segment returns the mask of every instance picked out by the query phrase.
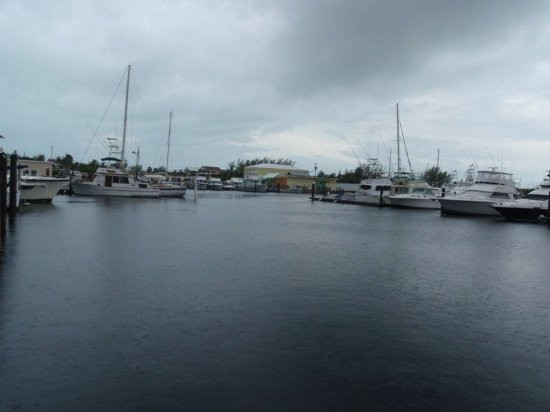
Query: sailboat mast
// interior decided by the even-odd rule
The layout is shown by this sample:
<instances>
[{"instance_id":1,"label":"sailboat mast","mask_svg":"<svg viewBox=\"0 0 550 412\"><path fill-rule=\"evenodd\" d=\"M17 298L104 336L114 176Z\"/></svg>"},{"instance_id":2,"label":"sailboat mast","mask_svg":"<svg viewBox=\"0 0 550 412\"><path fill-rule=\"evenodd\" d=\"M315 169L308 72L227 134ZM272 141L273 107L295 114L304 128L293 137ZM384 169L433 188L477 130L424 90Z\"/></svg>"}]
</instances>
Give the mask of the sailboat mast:
<instances>
[{"instance_id":1,"label":"sailboat mast","mask_svg":"<svg viewBox=\"0 0 550 412\"><path fill-rule=\"evenodd\" d=\"M166 179L168 176L169 158L170 146L171 132L172 112L170 112L169 119L168 139L167 144L167 149L166 164L165 173Z\"/></svg>"},{"instance_id":2,"label":"sailboat mast","mask_svg":"<svg viewBox=\"0 0 550 412\"><path fill-rule=\"evenodd\" d=\"M128 103L129 91L130 75L131 65L128 65L127 82L126 86L125 107L124 116L123 133L121 153L121 167L124 168L125 156L125 145L126 141L127 123Z\"/></svg>"},{"instance_id":3,"label":"sailboat mast","mask_svg":"<svg viewBox=\"0 0 550 412\"><path fill-rule=\"evenodd\" d=\"M399 175L401 172L401 167L400 160L401 162L400 155L400 138L399 117L399 110L398 103L396 103L396 118L397 138L397 174Z\"/></svg>"}]
</instances>

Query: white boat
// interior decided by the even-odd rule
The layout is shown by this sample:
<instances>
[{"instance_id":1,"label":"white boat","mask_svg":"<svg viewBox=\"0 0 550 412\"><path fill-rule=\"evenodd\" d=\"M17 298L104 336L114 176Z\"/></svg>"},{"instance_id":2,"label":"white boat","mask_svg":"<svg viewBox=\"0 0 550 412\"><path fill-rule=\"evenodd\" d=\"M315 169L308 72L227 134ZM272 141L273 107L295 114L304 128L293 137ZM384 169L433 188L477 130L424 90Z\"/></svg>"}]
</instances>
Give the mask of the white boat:
<instances>
[{"instance_id":1,"label":"white boat","mask_svg":"<svg viewBox=\"0 0 550 412\"><path fill-rule=\"evenodd\" d=\"M208 182L206 176L202 175L196 175L194 181L194 188L195 186L197 190L207 190Z\"/></svg>"},{"instance_id":2,"label":"white boat","mask_svg":"<svg viewBox=\"0 0 550 412\"><path fill-rule=\"evenodd\" d=\"M140 197L157 198L160 196L159 189L150 187L147 183L141 181L135 176L129 174L115 166L102 166L97 169L92 181L75 181L71 182L71 187L75 195L92 196L129 197ZM102 161L115 161L119 159L107 158Z\"/></svg>"},{"instance_id":3,"label":"white boat","mask_svg":"<svg viewBox=\"0 0 550 412\"><path fill-rule=\"evenodd\" d=\"M167 151L165 171L165 175L155 176L154 175L145 180L149 185L149 187L159 190L159 197L183 197L186 192L186 188L181 185L178 185L170 182L170 179L168 175L171 132L172 116L172 112L170 112L169 119L168 137L167 144ZM138 149L138 157L139 155L139 147ZM148 178L147 174L145 177Z\"/></svg>"},{"instance_id":4,"label":"white boat","mask_svg":"<svg viewBox=\"0 0 550 412\"><path fill-rule=\"evenodd\" d=\"M390 206L406 208L431 209L440 209L440 204L438 201L437 189L431 187L427 182L417 179L412 179L402 186L394 186L393 188L397 193L387 196L387 202Z\"/></svg>"},{"instance_id":5,"label":"white boat","mask_svg":"<svg viewBox=\"0 0 550 412\"><path fill-rule=\"evenodd\" d=\"M228 181L226 181L223 183L222 190L227 191L232 191L236 190L236 189L235 185L232 184Z\"/></svg>"},{"instance_id":6,"label":"white boat","mask_svg":"<svg viewBox=\"0 0 550 412\"><path fill-rule=\"evenodd\" d=\"M550 170L547 178L545 178L538 188L528 193L525 198L503 202L500 204L492 206L499 214L510 220L536 221L545 218L550 218L549 205L550 207Z\"/></svg>"},{"instance_id":7,"label":"white boat","mask_svg":"<svg viewBox=\"0 0 550 412\"><path fill-rule=\"evenodd\" d=\"M56 196L60 189L67 185L69 182L69 178L60 178L37 176L21 176L19 182L21 193L21 198L26 202L51 202L54 197Z\"/></svg>"},{"instance_id":8,"label":"white boat","mask_svg":"<svg viewBox=\"0 0 550 412\"><path fill-rule=\"evenodd\" d=\"M474 184L469 187L461 194L451 195L439 198L438 200L441 205L441 214L448 214L475 215L481 215L498 216L499 214L493 207L495 204L510 200L519 199L519 194L515 188L515 184L512 178L512 174L498 171L495 167L490 170L482 170L477 173Z\"/></svg>"},{"instance_id":9,"label":"white boat","mask_svg":"<svg viewBox=\"0 0 550 412\"><path fill-rule=\"evenodd\" d=\"M125 197L147 197L154 198L159 197L160 193L157 188L152 188L146 183L139 180L136 176L128 174L125 170L126 165L125 160L125 150L127 123L128 102L131 66L128 64L125 103L122 144L120 155L120 159L109 157L101 160L105 162L110 162L110 166L102 166L98 168L91 181L75 181L71 182L72 191L77 195L92 196Z\"/></svg>"},{"instance_id":10,"label":"white boat","mask_svg":"<svg viewBox=\"0 0 550 412\"><path fill-rule=\"evenodd\" d=\"M245 175L242 182L237 186L237 190L248 192L265 192L267 189L267 185L262 181L261 176L251 174L249 175Z\"/></svg>"},{"instance_id":11,"label":"white boat","mask_svg":"<svg viewBox=\"0 0 550 412\"><path fill-rule=\"evenodd\" d=\"M172 183L166 180L167 177L163 175L153 175L147 174L138 178L140 182L147 183L150 188L159 189L159 197L183 197L186 192L186 188L180 184Z\"/></svg>"},{"instance_id":12,"label":"white boat","mask_svg":"<svg viewBox=\"0 0 550 412\"><path fill-rule=\"evenodd\" d=\"M207 182L207 189L210 190L222 190L223 184L220 178L212 177L210 177Z\"/></svg>"}]
</instances>

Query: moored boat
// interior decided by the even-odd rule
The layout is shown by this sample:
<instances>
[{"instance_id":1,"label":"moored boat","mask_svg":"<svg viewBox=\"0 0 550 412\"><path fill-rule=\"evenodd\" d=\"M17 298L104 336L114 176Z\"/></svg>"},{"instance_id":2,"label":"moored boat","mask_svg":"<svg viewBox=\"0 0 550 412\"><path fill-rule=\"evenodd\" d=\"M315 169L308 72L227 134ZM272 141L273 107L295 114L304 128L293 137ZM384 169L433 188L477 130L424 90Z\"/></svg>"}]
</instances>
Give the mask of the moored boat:
<instances>
[{"instance_id":1,"label":"moored boat","mask_svg":"<svg viewBox=\"0 0 550 412\"><path fill-rule=\"evenodd\" d=\"M19 184L20 185L21 197L25 202L51 202L60 190L69 183L69 178L61 178L37 176L21 176Z\"/></svg>"},{"instance_id":2,"label":"moored boat","mask_svg":"<svg viewBox=\"0 0 550 412\"><path fill-rule=\"evenodd\" d=\"M71 182L71 188L75 195L90 196L129 197L137 197L158 198L160 195L159 189L150 187L149 184L141 181L135 176L129 174L115 166L100 166L97 170L91 181L75 181ZM105 158L101 160L114 162L119 160L112 158Z\"/></svg>"},{"instance_id":3,"label":"moored boat","mask_svg":"<svg viewBox=\"0 0 550 412\"><path fill-rule=\"evenodd\" d=\"M525 198L505 202L492 206L497 212L508 220L529 221L537 221L546 218L550 218L550 214L549 210L550 204L550 170L547 178L545 178L538 188L528 193Z\"/></svg>"},{"instance_id":4,"label":"moored boat","mask_svg":"<svg viewBox=\"0 0 550 412\"><path fill-rule=\"evenodd\" d=\"M469 187L462 193L438 198L441 208L441 214L476 215L498 216L500 214L493 208L496 204L515 199L519 199L519 194L515 188L515 184L512 178L512 174L498 171L495 167L490 170L482 170L477 173L474 184Z\"/></svg>"}]
</instances>

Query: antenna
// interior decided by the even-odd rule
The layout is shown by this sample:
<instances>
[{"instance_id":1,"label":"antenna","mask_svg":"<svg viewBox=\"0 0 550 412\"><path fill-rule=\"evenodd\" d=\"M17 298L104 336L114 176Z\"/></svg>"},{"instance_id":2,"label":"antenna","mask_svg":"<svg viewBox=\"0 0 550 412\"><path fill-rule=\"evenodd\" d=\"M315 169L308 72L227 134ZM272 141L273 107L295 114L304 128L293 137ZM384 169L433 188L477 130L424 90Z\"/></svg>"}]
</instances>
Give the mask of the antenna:
<instances>
[{"instance_id":1,"label":"antenna","mask_svg":"<svg viewBox=\"0 0 550 412\"><path fill-rule=\"evenodd\" d=\"M499 168L498 167L488 147L487 146L485 147L493 163L493 165L495 168Z\"/></svg>"},{"instance_id":2,"label":"antenna","mask_svg":"<svg viewBox=\"0 0 550 412\"><path fill-rule=\"evenodd\" d=\"M399 114L399 107L397 102L396 105L396 118L397 138L397 174L399 175L401 171L400 156L400 132L399 125L400 127Z\"/></svg>"}]
</instances>

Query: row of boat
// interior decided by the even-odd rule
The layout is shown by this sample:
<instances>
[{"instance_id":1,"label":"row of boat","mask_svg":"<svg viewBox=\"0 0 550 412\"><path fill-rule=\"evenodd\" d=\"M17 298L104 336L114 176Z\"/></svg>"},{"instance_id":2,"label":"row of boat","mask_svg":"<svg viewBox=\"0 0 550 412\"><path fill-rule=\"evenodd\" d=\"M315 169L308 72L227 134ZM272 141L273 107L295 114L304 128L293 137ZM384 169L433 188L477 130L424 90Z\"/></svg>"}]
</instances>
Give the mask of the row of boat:
<instances>
[{"instance_id":1,"label":"row of boat","mask_svg":"<svg viewBox=\"0 0 550 412\"><path fill-rule=\"evenodd\" d=\"M495 168L488 170L480 170L470 182L466 180L443 188L433 188L425 182L411 175L404 173L390 177L382 173L379 168L372 167L368 169L374 173L362 179L356 190L345 193L330 193L319 200L327 202L334 202L378 206L388 206L406 208L429 209L439 209L443 215L449 214L468 215L503 216L508 219L536 221L542 218L550 218L549 210L550 194L550 172L537 189L530 192L522 198L516 188L511 174L499 171Z\"/></svg>"}]
</instances>

